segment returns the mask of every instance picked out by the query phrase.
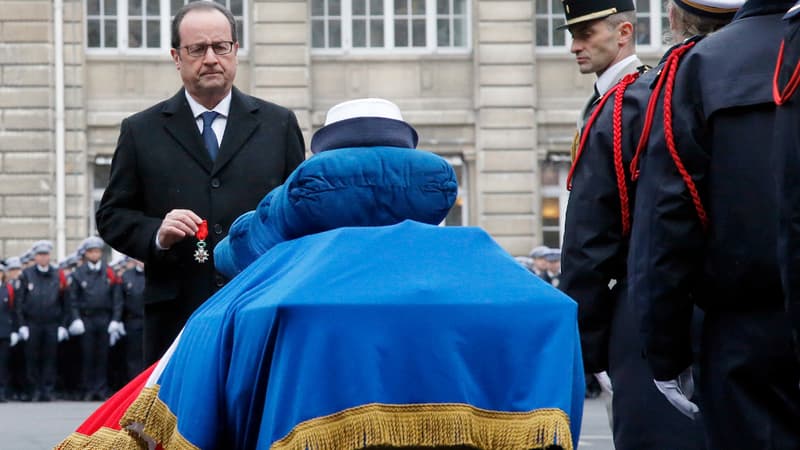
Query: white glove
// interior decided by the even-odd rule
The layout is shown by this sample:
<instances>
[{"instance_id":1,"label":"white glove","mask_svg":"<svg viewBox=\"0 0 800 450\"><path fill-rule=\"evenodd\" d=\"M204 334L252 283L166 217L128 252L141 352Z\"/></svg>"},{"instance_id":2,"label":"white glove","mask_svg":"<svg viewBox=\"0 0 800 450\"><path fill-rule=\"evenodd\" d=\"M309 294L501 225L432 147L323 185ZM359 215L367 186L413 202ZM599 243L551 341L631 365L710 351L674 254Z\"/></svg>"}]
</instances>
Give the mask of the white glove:
<instances>
[{"instance_id":1,"label":"white glove","mask_svg":"<svg viewBox=\"0 0 800 450\"><path fill-rule=\"evenodd\" d=\"M69 326L68 330L71 335L76 336L81 335L85 333L85 328L84 324L81 319L75 319Z\"/></svg>"},{"instance_id":2,"label":"white glove","mask_svg":"<svg viewBox=\"0 0 800 450\"><path fill-rule=\"evenodd\" d=\"M12 347L16 345L19 342L20 338L19 334L16 332L12 332L10 335L10 346Z\"/></svg>"},{"instance_id":3,"label":"white glove","mask_svg":"<svg viewBox=\"0 0 800 450\"><path fill-rule=\"evenodd\" d=\"M107 330L108 334L116 333L120 335L124 335L126 334L123 323L118 321L114 321L112 320L109 324Z\"/></svg>"},{"instance_id":4,"label":"white glove","mask_svg":"<svg viewBox=\"0 0 800 450\"><path fill-rule=\"evenodd\" d=\"M61 342L66 340L69 339L69 334L66 328L59 326L58 329L58 342Z\"/></svg>"},{"instance_id":5,"label":"white glove","mask_svg":"<svg viewBox=\"0 0 800 450\"><path fill-rule=\"evenodd\" d=\"M119 331L114 331L109 333L109 345L113 347L119 340L121 337Z\"/></svg>"},{"instance_id":6,"label":"white glove","mask_svg":"<svg viewBox=\"0 0 800 450\"><path fill-rule=\"evenodd\" d=\"M694 421L699 415L699 407L688 399L693 395L694 388L694 384L691 370L691 366L682 372L677 379L662 381L653 380L659 391L663 394L672 406Z\"/></svg>"},{"instance_id":7,"label":"white glove","mask_svg":"<svg viewBox=\"0 0 800 450\"><path fill-rule=\"evenodd\" d=\"M29 329L27 326L23 326L19 328L19 336L22 340L26 341L28 340L30 335Z\"/></svg>"},{"instance_id":8,"label":"white glove","mask_svg":"<svg viewBox=\"0 0 800 450\"><path fill-rule=\"evenodd\" d=\"M600 386L602 391L609 395L613 395L613 389L611 381L606 371L595 373L593 374Z\"/></svg>"}]
</instances>

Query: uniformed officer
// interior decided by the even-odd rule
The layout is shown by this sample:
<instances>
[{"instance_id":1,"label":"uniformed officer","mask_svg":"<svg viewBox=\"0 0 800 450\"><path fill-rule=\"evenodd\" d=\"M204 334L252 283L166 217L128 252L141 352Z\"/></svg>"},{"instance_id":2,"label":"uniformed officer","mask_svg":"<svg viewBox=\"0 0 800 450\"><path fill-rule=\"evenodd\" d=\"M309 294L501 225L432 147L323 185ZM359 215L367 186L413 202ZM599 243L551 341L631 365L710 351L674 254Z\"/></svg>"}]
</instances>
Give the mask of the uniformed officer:
<instances>
[{"instance_id":1,"label":"uniformed officer","mask_svg":"<svg viewBox=\"0 0 800 450\"><path fill-rule=\"evenodd\" d=\"M109 345L114 346L124 332L121 322L122 306L116 291L119 283L114 273L101 259L104 242L99 237L88 237L83 244L85 263L73 271L69 291L69 302L72 322L69 329L82 336L81 357L83 373L82 380L83 399L87 401L96 400L104 400L108 394L107 376L109 353ZM79 333L82 327L85 333Z\"/></svg>"},{"instance_id":2,"label":"uniformed officer","mask_svg":"<svg viewBox=\"0 0 800 450\"><path fill-rule=\"evenodd\" d=\"M546 274L547 270L547 262L545 257L550 250L548 246L537 246L531 250L529 255L532 260L532 264L531 269L533 273L549 283L550 281Z\"/></svg>"},{"instance_id":3,"label":"uniformed officer","mask_svg":"<svg viewBox=\"0 0 800 450\"><path fill-rule=\"evenodd\" d=\"M122 293L124 308L123 320L127 333L124 339L127 365L127 376L129 380L139 374L144 368L143 342L144 296L145 279L144 274L144 263L134 259L134 267L125 271L122 276Z\"/></svg>"},{"instance_id":4,"label":"uniformed officer","mask_svg":"<svg viewBox=\"0 0 800 450\"><path fill-rule=\"evenodd\" d=\"M800 84L800 19L800 0L791 8L784 18L785 29L774 80L773 96L777 106L775 129L775 149L780 153L776 161L776 173L781 174L779 186L781 203L781 224L778 245L782 276L786 294L788 311L792 325L796 354L800 357L800 267L800 187L797 182L800 178L800 97L797 93L797 89Z\"/></svg>"},{"instance_id":5,"label":"uniformed officer","mask_svg":"<svg viewBox=\"0 0 800 450\"><path fill-rule=\"evenodd\" d=\"M781 18L793 1L748 0L730 24L699 42L686 54L675 74L674 89L663 90L664 114L654 122L664 125L653 131L642 161L636 196L630 254L630 295L636 299L647 360L659 388L678 410L695 417L699 407L688 399L694 381L690 367L693 358L691 332L693 303L705 310L700 353L699 404L710 448L726 449L800 448L800 398L798 361L793 356L789 323L785 313L777 260L778 202L774 166L773 129L776 111L772 93L772 78L782 34Z\"/></svg>"},{"instance_id":6,"label":"uniformed officer","mask_svg":"<svg viewBox=\"0 0 800 450\"><path fill-rule=\"evenodd\" d=\"M599 375L607 370L610 376L608 390L613 390L613 418L614 440L616 449L705 448L702 426L674 409L658 391L646 362L642 357L642 346L633 298L626 295L628 243L633 214L635 188L630 170L640 139L647 136L650 131L643 131L648 113L652 90L660 90L669 68L700 39L696 34L707 34L720 28L730 21L744 0L671 0L667 6L673 47L668 50L657 67L641 75L634 74L619 84L599 110L594 122L586 125L583 142L569 177L571 188L565 223L562 288L579 303L579 319L585 369Z\"/></svg>"},{"instance_id":7,"label":"uniformed officer","mask_svg":"<svg viewBox=\"0 0 800 450\"><path fill-rule=\"evenodd\" d=\"M544 256L546 263L546 275L549 280L551 285L557 288L560 288L561 266L561 250L557 248L553 249L549 249Z\"/></svg>"},{"instance_id":8,"label":"uniformed officer","mask_svg":"<svg viewBox=\"0 0 800 450\"><path fill-rule=\"evenodd\" d=\"M12 400L24 399L29 397L26 391L27 383L27 374L25 368L25 345L16 331L19 326L18 316L20 284L19 278L22 270L22 265L19 257L10 257L5 260L6 270L6 281L11 287L15 297L15 303L14 332L12 332L10 341L9 372L9 384L8 391Z\"/></svg>"},{"instance_id":9,"label":"uniformed officer","mask_svg":"<svg viewBox=\"0 0 800 450\"><path fill-rule=\"evenodd\" d=\"M8 386L9 378L10 347L12 344L16 345L18 338L16 331L17 327L14 309L14 302L15 298L13 288L11 284L5 280L6 267L0 263L0 403L6 402L6 391Z\"/></svg>"},{"instance_id":10,"label":"uniformed officer","mask_svg":"<svg viewBox=\"0 0 800 450\"><path fill-rule=\"evenodd\" d=\"M81 366L76 361L80 361L80 350L81 340L79 336L73 336L70 338L59 342L57 349L57 365L56 394L62 398L70 400L79 399L80 379ZM69 282L72 271L77 267L79 258L76 251L59 261L58 268L62 272Z\"/></svg>"},{"instance_id":11,"label":"uniformed officer","mask_svg":"<svg viewBox=\"0 0 800 450\"><path fill-rule=\"evenodd\" d=\"M28 387L33 401L51 401L55 380L56 349L58 341L67 338L67 331L64 327L65 321L64 292L66 285L66 278L50 262L50 255L52 248L50 241L38 241L32 248L34 264L23 270L20 279L20 288L18 305L19 335L26 343L26 365L28 377Z\"/></svg>"}]
</instances>

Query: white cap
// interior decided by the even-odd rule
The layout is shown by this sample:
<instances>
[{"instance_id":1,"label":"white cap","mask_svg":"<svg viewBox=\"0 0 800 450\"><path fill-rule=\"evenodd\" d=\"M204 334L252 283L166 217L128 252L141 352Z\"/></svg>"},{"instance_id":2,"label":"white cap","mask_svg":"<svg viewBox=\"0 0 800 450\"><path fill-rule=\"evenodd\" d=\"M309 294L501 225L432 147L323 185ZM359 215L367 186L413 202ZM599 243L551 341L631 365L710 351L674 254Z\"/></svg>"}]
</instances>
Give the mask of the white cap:
<instances>
[{"instance_id":1,"label":"white cap","mask_svg":"<svg viewBox=\"0 0 800 450\"><path fill-rule=\"evenodd\" d=\"M33 243L32 250L33 254L44 254L44 253L48 254L52 252L53 246L51 242L47 240L43 240Z\"/></svg>"},{"instance_id":2,"label":"white cap","mask_svg":"<svg viewBox=\"0 0 800 450\"><path fill-rule=\"evenodd\" d=\"M81 245L84 251L91 249L101 249L104 247L104 243L102 239L98 237L94 236L90 236L85 239L84 240Z\"/></svg>"},{"instance_id":3,"label":"white cap","mask_svg":"<svg viewBox=\"0 0 800 450\"><path fill-rule=\"evenodd\" d=\"M390 101L379 98L366 98L347 101L338 104L329 109L326 116L325 126L348 119L360 117L375 117L391 119L403 121L402 115L398 106Z\"/></svg>"}]
</instances>

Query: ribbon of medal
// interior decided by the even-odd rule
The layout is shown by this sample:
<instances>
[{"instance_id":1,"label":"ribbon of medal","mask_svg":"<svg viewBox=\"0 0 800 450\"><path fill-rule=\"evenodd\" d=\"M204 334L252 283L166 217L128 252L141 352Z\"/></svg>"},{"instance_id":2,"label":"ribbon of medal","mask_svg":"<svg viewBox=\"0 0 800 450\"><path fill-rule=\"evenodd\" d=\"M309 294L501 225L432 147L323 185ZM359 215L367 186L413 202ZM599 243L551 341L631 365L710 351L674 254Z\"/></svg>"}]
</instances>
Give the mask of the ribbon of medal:
<instances>
[{"instance_id":1,"label":"ribbon of medal","mask_svg":"<svg viewBox=\"0 0 800 450\"><path fill-rule=\"evenodd\" d=\"M207 221L203 220L199 226L195 236L198 240L197 244L197 248L194 254L194 259L199 263L204 263L209 259L209 254L206 248L206 244L205 240L208 235L208 228Z\"/></svg>"}]
</instances>

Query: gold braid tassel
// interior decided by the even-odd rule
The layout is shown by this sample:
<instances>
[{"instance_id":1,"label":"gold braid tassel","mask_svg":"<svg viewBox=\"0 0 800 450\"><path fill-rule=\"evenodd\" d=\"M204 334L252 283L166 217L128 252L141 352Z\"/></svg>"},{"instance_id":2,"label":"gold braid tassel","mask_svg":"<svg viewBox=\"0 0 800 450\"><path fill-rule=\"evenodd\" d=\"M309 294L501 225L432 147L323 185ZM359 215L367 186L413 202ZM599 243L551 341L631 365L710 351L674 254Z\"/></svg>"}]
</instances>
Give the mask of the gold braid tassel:
<instances>
[{"instance_id":1,"label":"gold braid tassel","mask_svg":"<svg viewBox=\"0 0 800 450\"><path fill-rule=\"evenodd\" d=\"M551 447L572 450L573 446L568 416L560 409L540 409L528 412L499 412L480 409L464 404L421 404L403 405L369 404L300 423L287 435L272 445L271 450L352 450L372 446L391 446L395 447L420 446L426 447L467 445L486 450L525 450Z\"/></svg>"},{"instance_id":2,"label":"gold braid tassel","mask_svg":"<svg viewBox=\"0 0 800 450\"><path fill-rule=\"evenodd\" d=\"M117 430L105 427L102 427L90 436L74 432L54 448L61 450L76 450L81 449L104 450L146 450L147 446L145 442L141 440L131 432L125 429Z\"/></svg>"},{"instance_id":3,"label":"gold braid tassel","mask_svg":"<svg viewBox=\"0 0 800 450\"><path fill-rule=\"evenodd\" d=\"M177 430L177 419L164 402L158 398L159 386L155 385L142 390L133 403L129 406L120 422L122 429L116 430L105 427L101 428L89 436L74 432L58 445L55 449L66 450L89 449L94 450L147 450L148 446L138 433L127 427L135 428L152 438L166 450L201 450L183 437Z\"/></svg>"}]
</instances>

